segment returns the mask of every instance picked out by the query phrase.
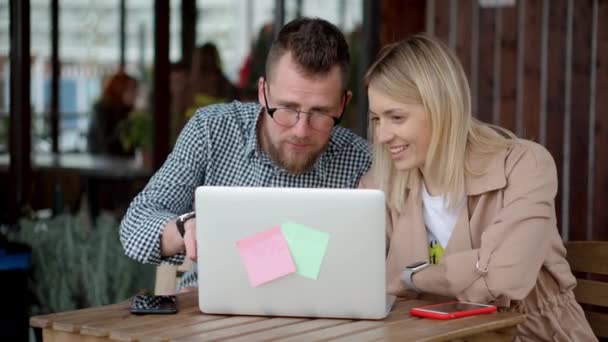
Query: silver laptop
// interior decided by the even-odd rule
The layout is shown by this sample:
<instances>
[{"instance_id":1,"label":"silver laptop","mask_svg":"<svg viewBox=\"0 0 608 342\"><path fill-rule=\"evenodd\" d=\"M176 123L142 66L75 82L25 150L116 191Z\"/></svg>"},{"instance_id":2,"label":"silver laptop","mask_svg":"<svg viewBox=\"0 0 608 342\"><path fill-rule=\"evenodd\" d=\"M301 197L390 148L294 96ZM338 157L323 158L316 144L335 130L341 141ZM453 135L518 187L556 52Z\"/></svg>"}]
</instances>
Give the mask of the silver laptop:
<instances>
[{"instance_id":1,"label":"silver laptop","mask_svg":"<svg viewBox=\"0 0 608 342\"><path fill-rule=\"evenodd\" d=\"M232 187L202 187L197 188L195 200L197 232L199 307L203 313L223 314L375 319L385 318L392 305L392 299L386 295L385 264L385 199L383 193L377 190L280 188Z\"/></svg>"}]
</instances>

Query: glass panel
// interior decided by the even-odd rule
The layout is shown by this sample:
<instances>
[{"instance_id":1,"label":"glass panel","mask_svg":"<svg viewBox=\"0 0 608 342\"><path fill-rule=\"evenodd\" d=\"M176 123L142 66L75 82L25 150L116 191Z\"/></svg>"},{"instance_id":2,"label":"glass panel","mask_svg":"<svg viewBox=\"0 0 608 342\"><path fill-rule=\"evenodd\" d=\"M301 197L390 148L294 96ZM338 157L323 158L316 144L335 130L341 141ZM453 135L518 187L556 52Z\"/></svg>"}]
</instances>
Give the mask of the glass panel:
<instances>
[{"instance_id":1,"label":"glass panel","mask_svg":"<svg viewBox=\"0 0 608 342\"><path fill-rule=\"evenodd\" d=\"M104 78L117 70L120 56L119 51L119 20L120 16L118 0L100 1L90 1L62 0L60 4L60 47L61 78L60 85L60 134L59 147L61 152L85 152L87 148L87 137L92 109L100 94Z\"/></svg>"},{"instance_id":2,"label":"glass panel","mask_svg":"<svg viewBox=\"0 0 608 342\"><path fill-rule=\"evenodd\" d=\"M341 29L345 34L349 34L351 32L362 23L362 9L363 5L362 0L337 0L333 1L321 0L302 0L302 16L317 17L330 21Z\"/></svg>"},{"instance_id":3,"label":"glass panel","mask_svg":"<svg viewBox=\"0 0 608 342\"><path fill-rule=\"evenodd\" d=\"M179 61L181 57L181 32L182 28L181 11L181 4L182 0L171 0L170 5L170 57L169 55L170 61Z\"/></svg>"},{"instance_id":4,"label":"glass panel","mask_svg":"<svg viewBox=\"0 0 608 342\"><path fill-rule=\"evenodd\" d=\"M274 0L259 0L255 1L245 0L197 0L198 16L196 45L200 46L206 43L211 42L217 46L220 56L222 68L225 75L235 86L244 87L246 82L240 79L243 75L243 68L251 51L251 47L261 28L265 24L272 24L274 16ZM240 93L241 97L247 98L246 94Z\"/></svg>"},{"instance_id":5,"label":"glass panel","mask_svg":"<svg viewBox=\"0 0 608 342\"><path fill-rule=\"evenodd\" d=\"M85 1L65 0L60 2L59 23L59 48L61 68L59 87L59 148L60 152L86 152L86 138L90 113L93 103L99 95L103 76L115 69L118 59L118 0L104 1ZM51 25L50 0L32 0L31 5L31 43L32 65L31 79L32 99L32 149L34 153L50 152L52 144L50 126L51 80Z\"/></svg>"},{"instance_id":6,"label":"glass panel","mask_svg":"<svg viewBox=\"0 0 608 342\"><path fill-rule=\"evenodd\" d=\"M44 85L50 81L50 63L51 39L50 1L38 0L34 0L30 2L31 9L30 14L30 28L31 32L30 45L32 67L31 70L31 101L32 107L31 127L32 151L37 152L50 152L52 144L50 134L49 110L50 104L45 93L51 89Z\"/></svg>"},{"instance_id":7,"label":"glass panel","mask_svg":"<svg viewBox=\"0 0 608 342\"><path fill-rule=\"evenodd\" d=\"M361 85L361 80L357 79L359 64L360 54L361 30L363 10L363 4L362 0L338 0L334 1L320 0L302 0L302 16L317 17L325 19L334 24L343 31L346 36L350 48L351 66L349 80L349 89L353 92L353 96L344 114L341 125L353 129L356 127L356 117L358 89Z\"/></svg>"},{"instance_id":8,"label":"glass panel","mask_svg":"<svg viewBox=\"0 0 608 342\"><path fill-rule=\"evenodd\" d=\"M120 0L95 1L69 0L61 0L59 14L60 31L59 45L61 69L60 90L60 139L59 144L60 152L87 152L87 138L94 106L100 99L105 82L119 71L120 53ZM32 90L32 147L34 152L47 152L51 150L49 111L51 74L50 69L50 15L49 0L31 0ZM146 111L148 107L148 94L151 89L154 47L154 34L153 1L145 0L126 0L126 25L125 72L137 80L139 85L136 107ZM171 46L170 57L175 60L180 54L179 35L181 31L181 23L179 19L179 6L181 2L173 0L172 5ZM1 6L6 6L7 10L0 10L0 23L6 18L6 29L0 27L0 38L4 34L8 35L8 0L0 0ZM6 73L2 73L2 59L6 39L0 39L0 72L3 78L7 78ZM4 104L0 100L0 116Z\"/></svg>"}]
</instances>

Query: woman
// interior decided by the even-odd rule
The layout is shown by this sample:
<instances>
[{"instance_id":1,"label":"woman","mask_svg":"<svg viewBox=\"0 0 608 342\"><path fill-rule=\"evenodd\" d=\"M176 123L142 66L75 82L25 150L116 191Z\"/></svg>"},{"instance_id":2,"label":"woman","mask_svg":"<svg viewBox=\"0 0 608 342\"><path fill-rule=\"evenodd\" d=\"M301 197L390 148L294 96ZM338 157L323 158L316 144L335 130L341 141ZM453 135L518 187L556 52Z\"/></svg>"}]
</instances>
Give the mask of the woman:
<instances>
[{"instance_id":1,"label":"woman","mask_svg":"<svg viewBox=\"0 0 608 342\"><path fill-rule=\"evenodd\" d=\"M105 83L100 100L94 106L88 136L88 148L91 153L118 156L132 156L134 152L123 149L120 139L119 125L127 118L134 107L137 94L138 81L121 70L110 77Z\"/></svg>"},{"instance_id":2,"label":"woman","mask_svg":"<svg viewBox=\"0 0 608 342\"><path fill-rule=\"evenodd\" d=\"M484 124L472 118L469 87L463 70L457 59L443 43L422 34L385 48L366 74L370 111L370 132L374 142L374 163L370 172L362 180L362 187L378 187L386 193L388 211L388 225L387 286L390 293L401 295L424 292L454 297L458 300L494 304L505 310L516 310L527 314L526 322L518 326L517 340L554 340L591 341L596 340L572 291L576 283L565 257L566 252L557 230L554 200L557 190L556 166L549 152L538 144L517 138L506 130Z\"/></svg>"},{"instance_id":3,"label":"woman","mask_svg":"<svg viewBox=\"0 0 608 342\"><path fill-rule=\"evenodd\" d=\"M238 98L237 89L228 79L224 74L219 52L215 44L211 43L206 43L196 49L193 54L190 85L194 93L194 97L193 102L197 101L196 96L202 95L213 98L218 102L229 102Z\"/></svg>"}]
</instances>

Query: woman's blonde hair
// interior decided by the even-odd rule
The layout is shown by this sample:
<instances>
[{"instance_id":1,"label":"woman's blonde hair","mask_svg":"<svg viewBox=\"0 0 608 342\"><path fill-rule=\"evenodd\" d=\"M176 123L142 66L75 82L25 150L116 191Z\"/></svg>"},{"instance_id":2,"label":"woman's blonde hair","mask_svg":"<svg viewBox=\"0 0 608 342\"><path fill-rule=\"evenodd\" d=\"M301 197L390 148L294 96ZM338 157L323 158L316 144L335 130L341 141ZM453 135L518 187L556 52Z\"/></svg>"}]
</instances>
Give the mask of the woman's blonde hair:
<instances>
[{"instance_id":1,"label":"woman's blonde hair","mask_svg":"<svg viewBox=\"0 0 608 342\"><path fill-rule=\"evenodd\" d=\"M465 162L465 154L470 153L490 153L509 146L514 136L511 132L481 122L472 117L470 90L466 76L458 59L445 44L434 38L425 34L418 34L400 42L389 45L382 49L377 59L368 70L364 80L366 85L398 102L422 104L428 116L431 129L431 137L428 151L422 172L425 178L438 186L443 195L447 196L450 209L456 207L464 196L464 185L465 173L476 173ZM374 143L374 160L371 172L377 185L385 192L389 206L398 212L403 210L410 188L419 187L421 174L418 170L399 171L395 169L387 148L375 142L373 125L369 125L369 133Z\"/></svg>"}]
</instances>

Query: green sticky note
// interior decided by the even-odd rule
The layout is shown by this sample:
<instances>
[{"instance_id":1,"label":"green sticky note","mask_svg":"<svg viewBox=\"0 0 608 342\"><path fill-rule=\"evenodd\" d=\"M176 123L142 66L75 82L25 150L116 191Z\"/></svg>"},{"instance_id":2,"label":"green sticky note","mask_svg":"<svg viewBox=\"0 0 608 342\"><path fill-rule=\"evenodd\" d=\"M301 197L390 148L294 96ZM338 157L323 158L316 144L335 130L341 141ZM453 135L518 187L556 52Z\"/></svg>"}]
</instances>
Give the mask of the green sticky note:
<instances>
[{"instance_id":1,"label":"green sticky note","mask_svg":"<svg viewBox=\"0 0 608 342\"><path fill-rule=\"evenodd\" d=\"M289 222L281 224L284 237L287 242L292 258L296 265L296 272L301 275L316 280L318 277L329 240L329 234L306 226Z\"/></svg>"}]
</instances>

